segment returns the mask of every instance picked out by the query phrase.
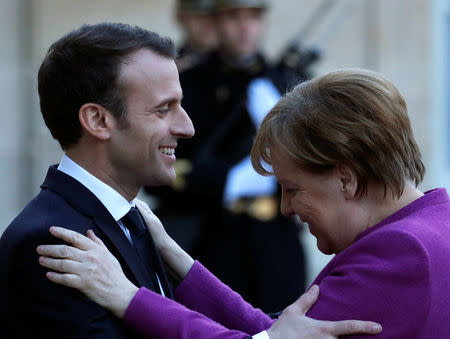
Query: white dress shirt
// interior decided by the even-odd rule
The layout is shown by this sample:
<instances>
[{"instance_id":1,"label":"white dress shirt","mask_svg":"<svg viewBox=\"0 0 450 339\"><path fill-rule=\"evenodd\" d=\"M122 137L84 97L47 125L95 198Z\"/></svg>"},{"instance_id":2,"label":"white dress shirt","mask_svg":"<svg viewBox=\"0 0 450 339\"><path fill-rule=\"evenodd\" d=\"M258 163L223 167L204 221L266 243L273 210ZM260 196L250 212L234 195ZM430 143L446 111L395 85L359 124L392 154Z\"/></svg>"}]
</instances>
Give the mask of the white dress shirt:
<instances>
[{"instance_id":1,"label":"white dress shirt","mask_svg":"<svg viewBox=\"0 0 450 339\"><path fill-rule=\"evenodd\" d=\"M129 202L119 193L114 189L84 169L76 163L65 154L64 154L57 169L78 181L96 196L116 221L130 242L133 243L129 230L124 226L120 219L128 213L132 207L135 207L135 199ZM159 285L161 291L161 295L165 296L164 291L161 285L158 275L156 275Z\"/></svg>"}]
</instances>

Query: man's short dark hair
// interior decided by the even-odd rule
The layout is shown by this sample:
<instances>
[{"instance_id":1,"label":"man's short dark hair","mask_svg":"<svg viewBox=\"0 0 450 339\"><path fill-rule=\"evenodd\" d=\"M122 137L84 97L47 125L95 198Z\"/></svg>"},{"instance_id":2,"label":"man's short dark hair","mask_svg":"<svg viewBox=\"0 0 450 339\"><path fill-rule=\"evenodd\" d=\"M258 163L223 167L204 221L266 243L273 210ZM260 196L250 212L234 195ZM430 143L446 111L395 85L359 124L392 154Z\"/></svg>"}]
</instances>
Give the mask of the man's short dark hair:
<instances>
[{"instance_id":1,"label":"man's short dark hair","mask_svg":"<svg viewBox=\"0 0 450 339\"><path fill-rule=\"evenodd\" d=\"M118 77L121 63L132 53L142 48L146 48L162 56L173 59L177 56L173 43L169 38L164 38L153 32L134 26L117 23L101 23L93 25L85 25L69 33L51 45L40 67L38 75L38 86L41 110L46 124L54 138L58 140L62 148L66 149L78 142L82 131L78 116L79 110L84 103L96 103L111 111L118 119L125 120L127 112L126 100L118 82Z\"/></svg>"}]
</instances>

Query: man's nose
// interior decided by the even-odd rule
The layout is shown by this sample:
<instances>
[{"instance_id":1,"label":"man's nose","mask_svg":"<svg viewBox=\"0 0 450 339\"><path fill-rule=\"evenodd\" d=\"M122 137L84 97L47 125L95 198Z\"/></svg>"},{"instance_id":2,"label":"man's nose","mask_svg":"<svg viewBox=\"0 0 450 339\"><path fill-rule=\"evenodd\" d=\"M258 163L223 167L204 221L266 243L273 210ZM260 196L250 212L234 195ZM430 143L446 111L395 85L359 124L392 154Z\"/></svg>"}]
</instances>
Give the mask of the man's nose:
<instances>
[{"instance_id":1,"label":"man's nose","mask_svg":"<svg viewBox=\"0 0 450 339\"><path fill-rule=\"evenodd\" d=\"M173 131L172 133L179 138L190 138L195 134L195 130L192 122L188 115L182 107L180 105L179 111L177 115L177 120L173 127Z\"/></svg>"}]
</instances>

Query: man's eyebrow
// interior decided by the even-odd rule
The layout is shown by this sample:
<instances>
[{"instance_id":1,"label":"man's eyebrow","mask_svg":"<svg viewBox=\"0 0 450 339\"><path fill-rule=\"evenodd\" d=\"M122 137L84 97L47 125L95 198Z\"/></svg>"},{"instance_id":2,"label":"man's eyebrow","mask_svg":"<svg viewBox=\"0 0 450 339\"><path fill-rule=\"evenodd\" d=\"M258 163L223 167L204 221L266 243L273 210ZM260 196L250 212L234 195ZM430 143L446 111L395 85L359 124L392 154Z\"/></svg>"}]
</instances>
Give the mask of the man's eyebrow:
<instances>
[{"instance_id":1,"label":"man's eyebrow","mask_svg":"<svg viewBox=\"0 0 450 339\"><path fill-rule=\"evenodd\" d=\"M154 109L157 108L167 105L169 105L175 103L182 100L176 97L170 97L165 99L164 99L157 104L153 107Z\"/></svg>"}]
</instances>

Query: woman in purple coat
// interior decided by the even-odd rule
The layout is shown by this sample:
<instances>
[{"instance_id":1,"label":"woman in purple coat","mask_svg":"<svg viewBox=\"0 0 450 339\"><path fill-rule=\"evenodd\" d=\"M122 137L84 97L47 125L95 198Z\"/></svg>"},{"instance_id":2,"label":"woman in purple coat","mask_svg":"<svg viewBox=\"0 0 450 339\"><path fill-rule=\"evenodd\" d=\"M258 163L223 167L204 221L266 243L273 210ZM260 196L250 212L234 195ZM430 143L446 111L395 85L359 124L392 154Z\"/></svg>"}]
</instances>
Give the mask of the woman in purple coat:
<instances>
[{"instance_id":1,"label":"woman in purple coat","mask_svg":"<svg viewBox=\"0 0 450 339\"><path fill-rule=\"evenodd\" d=\"M252 152L252 161L256 171L263 175L274 174L282 189L281 209L284 214L298 217L309 226L310 231L317 239L317 246L324 253L336 255L313 282L320 286L321 295L306 315L320 320L370 319L384 325L379 338L450 338L450 241L450 200L444 188L423 193L417 189L425 171L417 145L414 140L404 99L393 84L375 73L362 70L344 70L327 74L301 84L285 95L264 119L256 137ZM256 333L270 326L272 320L247 304L213 277L199 263L194 261L169 238L148 210L143 216L165 261L182 280L176 291L176 299L188 308L207 316L226 327L247 333ZM91 233L91 239L59 229L52 229L52 233L80 248L44 246L39 249L41 263L48 268L70 274L52 273L47 276L55 282L78 288L103 306L110 307L111 300L119 300L117 289L100 272L106 267L111 275L113 265L96 262L95 256L106 257L105 249ZM124 321L143 331L151 327L166 332L168 337L178 336L179 332L171 332L170 321L161 323L158 314L169 301L143 289L137 290L118 278L112 278L129 291L128 297L120 302ZM191 326L190 319L174 306L171 316L186 327ZM60 260L46 257L66 257L77 262L63 267ZM289 316L291 309L279 318ZM202 319L191 317L194 322Z\"/></svg>"}]
</instances>

